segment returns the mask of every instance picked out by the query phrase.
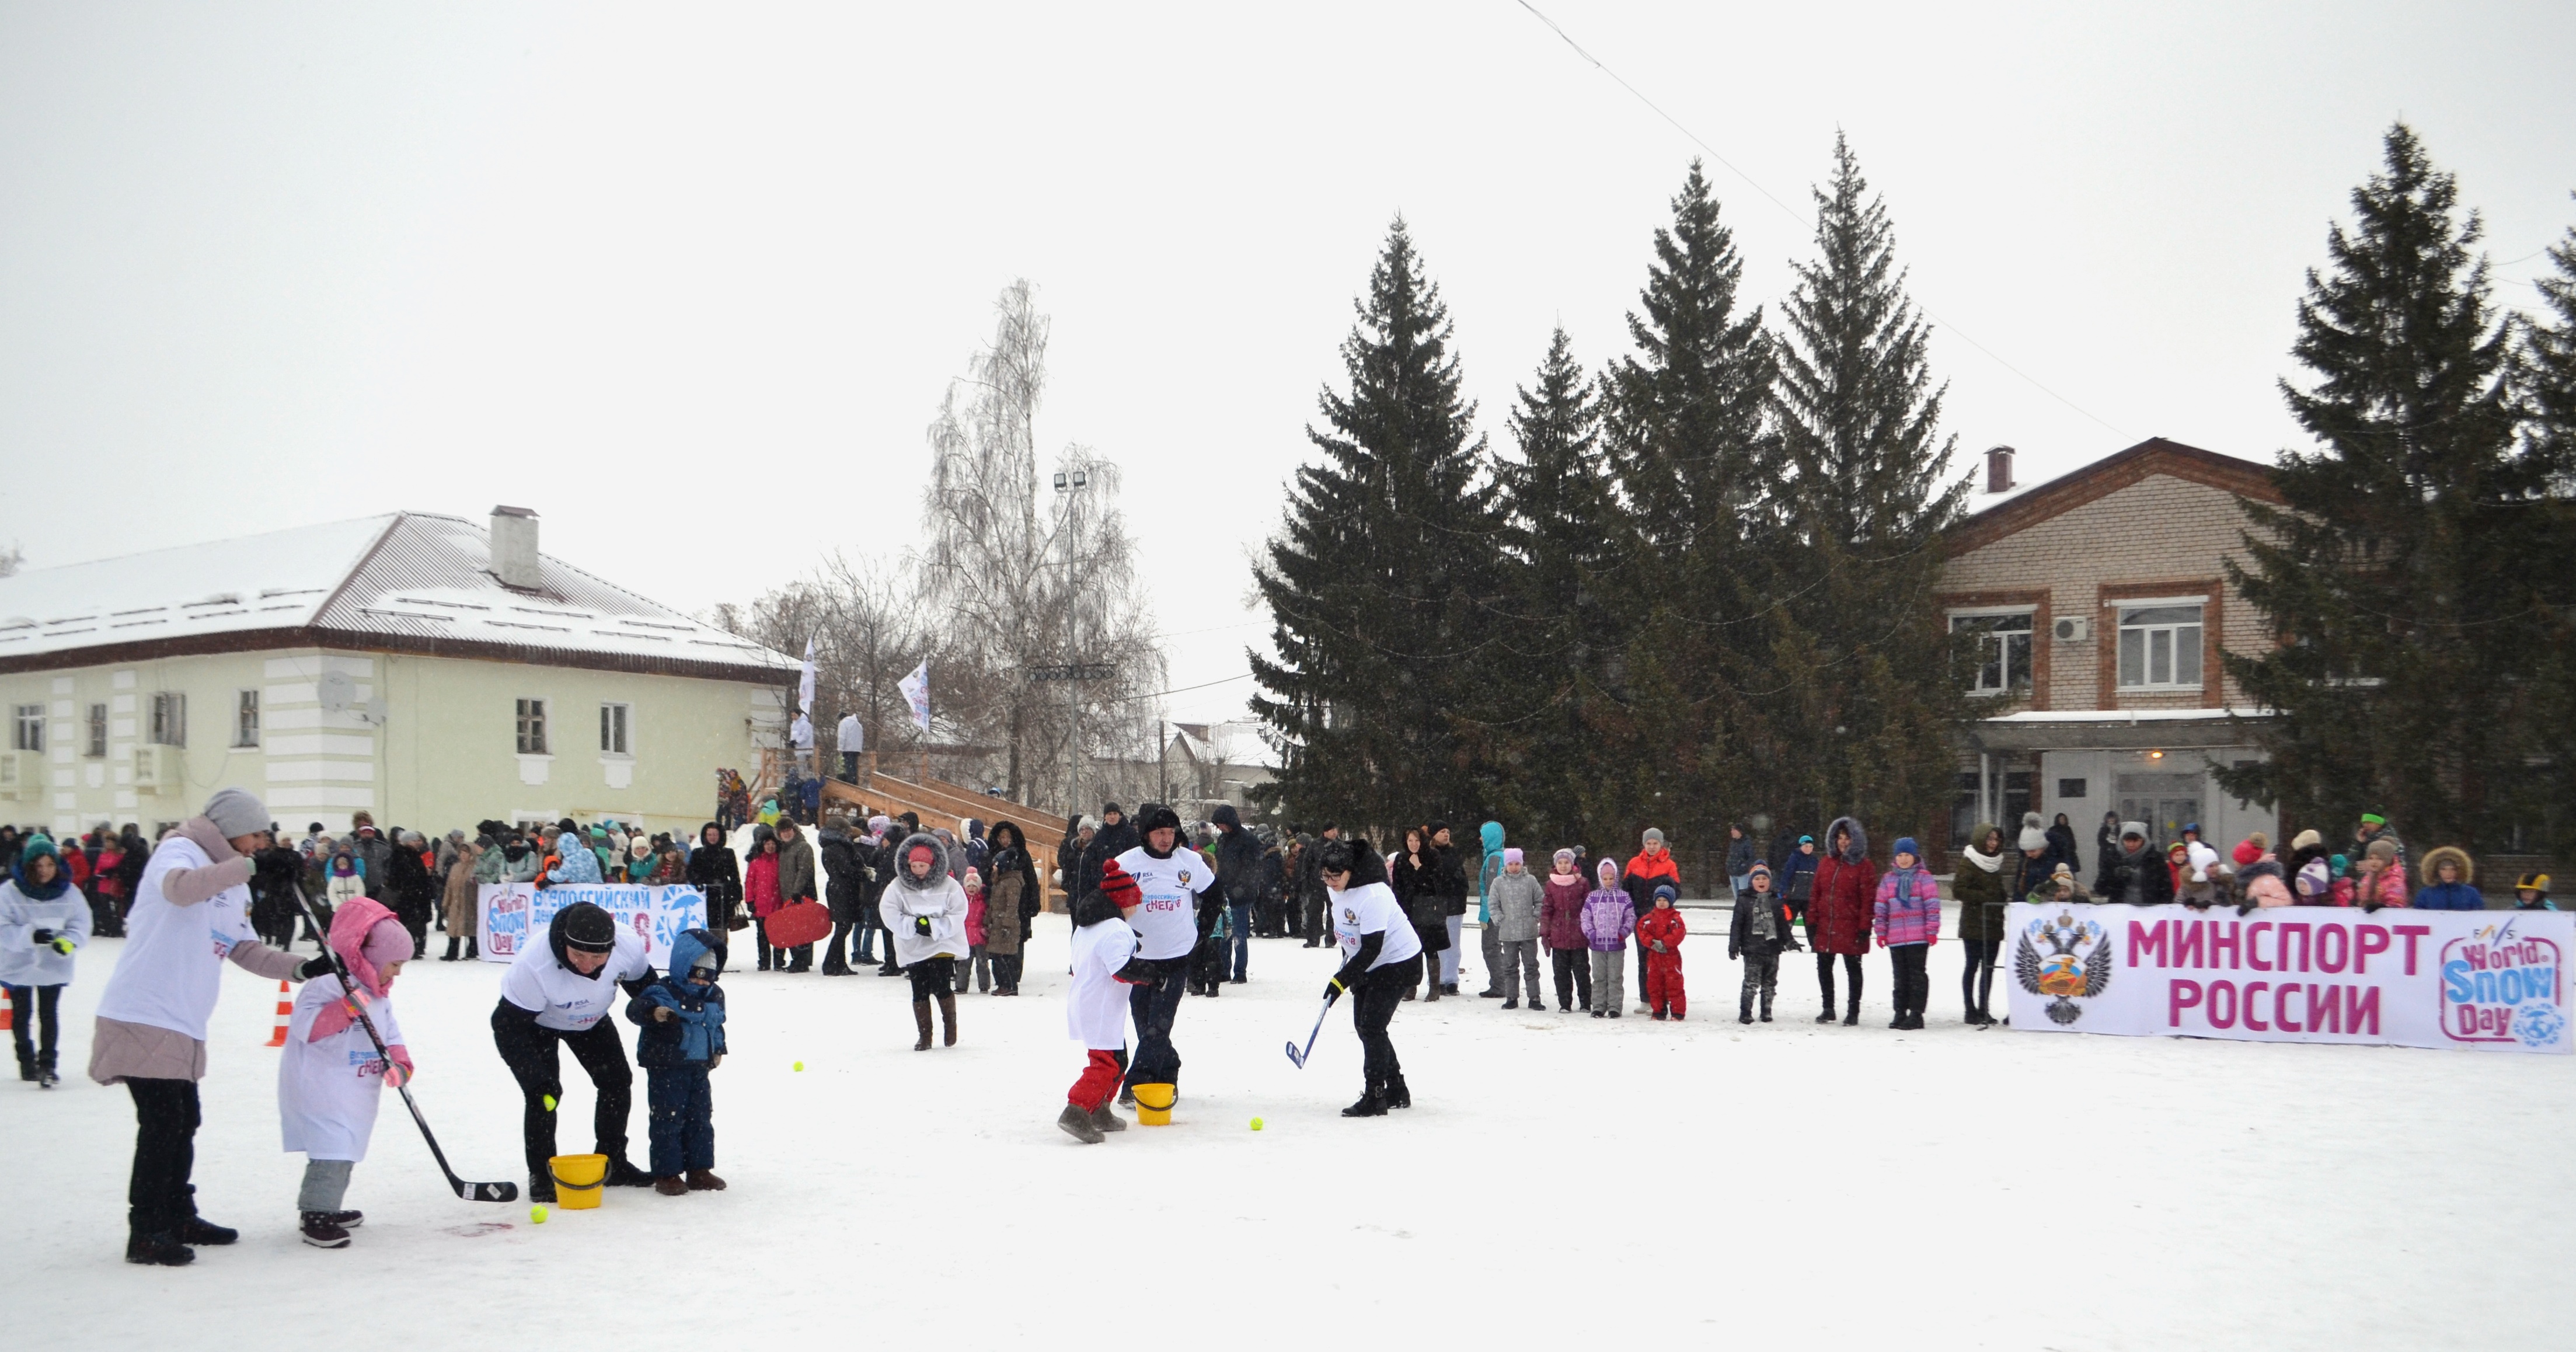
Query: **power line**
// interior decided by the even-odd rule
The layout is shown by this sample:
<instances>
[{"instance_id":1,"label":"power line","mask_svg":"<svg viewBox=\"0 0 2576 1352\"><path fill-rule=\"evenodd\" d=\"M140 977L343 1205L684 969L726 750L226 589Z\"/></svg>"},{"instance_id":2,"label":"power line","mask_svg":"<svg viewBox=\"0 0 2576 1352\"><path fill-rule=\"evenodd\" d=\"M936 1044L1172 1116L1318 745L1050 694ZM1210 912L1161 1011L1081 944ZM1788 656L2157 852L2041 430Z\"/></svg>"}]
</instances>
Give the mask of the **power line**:
<instances>
[{"instance_id":1,"label":"power line","mask_svg":"<svg viewBox=\"0 0 2576 1352\"><path fill-rule=\"evenodd\" d=\"M1552 30L1572 51L1619 86L1760 195L1804 227L1814 229L1814 219L1792 207L1715 149L1711 144L1578 43L1565 29L1527 0L1515 0L1524 9ZM2116 435L2127 438L2131 434L2077 404L2020 369L1916 299L1916 308L1925 316L2025 382Z\"/></svg>"}]
</instances>

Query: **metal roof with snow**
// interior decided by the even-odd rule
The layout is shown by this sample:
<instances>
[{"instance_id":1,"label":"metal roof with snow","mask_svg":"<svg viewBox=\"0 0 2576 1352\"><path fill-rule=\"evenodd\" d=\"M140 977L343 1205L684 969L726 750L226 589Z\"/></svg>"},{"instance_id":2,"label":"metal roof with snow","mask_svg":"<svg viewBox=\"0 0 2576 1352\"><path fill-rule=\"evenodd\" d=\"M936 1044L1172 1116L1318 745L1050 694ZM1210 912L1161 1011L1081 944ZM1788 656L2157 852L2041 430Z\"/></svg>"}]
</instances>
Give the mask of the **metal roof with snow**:
<instances>
[{"instance_id":1,"label":"metal roof with snow","mask_svg":"<svg viewBox=\"0 0 2576 1352\"><path fill-rule=\"evenodd\" d=\"M769 683L798 668L798 660L714 628L541 553L538 587L508 588L492 573L489 532L472 521L427 513L398 512L26 572L0 580L0 673L287 647L371 650Z\"/></svg>"}]
</instances>

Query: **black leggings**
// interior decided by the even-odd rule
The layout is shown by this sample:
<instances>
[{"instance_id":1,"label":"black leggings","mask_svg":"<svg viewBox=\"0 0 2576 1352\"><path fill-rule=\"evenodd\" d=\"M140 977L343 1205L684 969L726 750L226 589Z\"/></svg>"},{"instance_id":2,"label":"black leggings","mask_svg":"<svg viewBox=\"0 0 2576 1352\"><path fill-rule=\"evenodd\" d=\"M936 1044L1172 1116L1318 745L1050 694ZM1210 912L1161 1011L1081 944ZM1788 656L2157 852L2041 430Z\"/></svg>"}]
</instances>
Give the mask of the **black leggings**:
<instances>
[{"instance_id":1,"label":"black leggings","mask_svg":"<svg viewBox=\"0 0 2576 1352\"><path fill-rule=\"evenodd\" d=\"M1353 1022L1363 1048L1365 1082L1369 1089L1380 1089L1402 1073L1389 1033L1390 1022L1415 974L1411 964L1401 962L1371 971L1359 983L1354 993Z\"/></svg>"},{"instance_id":2,"label":"black leggings","mask_svg":"<svg viewBox=\"0 0 2576 1352\"><path fill-rule=\"evenodd\" d=\"M1920 1018L1928 1001L1929 983L1926 968L1930 946L1924 944L1892 945L1889 950L1894 979L1896 1012L1901 1017Z\"/></svg>"},{"instance_id":3,"label":"black leggings","mask_svg":"<svg viewBox=\"0 0 2576 1352\"><path fill-rule=\"evenodd\" d=\"M59 1028L58 1005L63 985L26 986L12 985L6 988L13 1012L12 1033L17 1059L23 1078L31 1077L34 1072L56 1069ZM31 1034L40 1035L40 1040L31 1043Z\"/></svg>"},{"instance_id":4,"label":"black leggings","mask_svg":"<svg viewBox=\"0 0 2576 1352\"><path fill-rule=\"evenodd\" d=\"M1587 948L1550 949L1550 956L1559 1007L1562 1011L1588 1009L1591 1004L1591 986Z\"/></svg>"},{"instance_id":5,"label":"black leggings","mask_svg":"<svg viewBox=\"0 0 2576 1352\"><path fill-rule=\"evenodd\" d=\"M902 969L910 982L912 998L917 1002L925 1002L951 993L955 959L942 954Z\"/></svg>"},{"instance_id":6,"label":"black leggings","mask_svg":"<svg viewBox=\"0 0 2576 1352\"><path fill-rule=\"evenodd\" d=\"M549 1179L549 1160L557 1154L556 1111L547 1101L560 1103L563 1091L556 1045L568 1047L592 1081L596 1099L594 1116L595 1150L615 1163L625 1163L633 1074L616 1027L605 1019L578 1033L537 1026L526 1013L504 1000L497 1005L491 1020L496 1046L523 1092L523 1134L530 1179Z\"/></svg>"},{"instance_id":7,"label":"black leggings","mask_svg":"<svg viewBox=\"0 0 2576 1352\"><path fill-rule=\"evenodd\" d=\"M1963 1002L1970 1016L1987 1016L1992 984L2001 945L2001 939L1987 940L1962 940L1967 955L1962 974Z\"/></svg>"},{"instance_id":8,"label":"black leggings","mask_svg":"<svg viewBox=\"0 0 2576 1352\"><path fill-rule=\"evenodd\" d=\"M196 1214L192 1196L193 1136L201 1121L198 1085L190 1080L126 1077L125 1082L135 1106L138 1126L129 1186L129 1224L132 1234L153 1234L173 1230Z\"/></svg>"},{"instance_id":9,"label":"black leggings","mask_svg":"<svg viewBox=\"0 0 2576 1352\"><path fill-rule=\"evenodd\" d=\"M1834 971L1836 955L1819 951L1815 956L1816 966L1824 1010L1829 1014L1834 1010L1836 993ZM1863 985L1862 956L1857 954L1839 955L1848 977L1849 1008L1856 1011L1862 996Z\"/></svg>"}]
</instances>

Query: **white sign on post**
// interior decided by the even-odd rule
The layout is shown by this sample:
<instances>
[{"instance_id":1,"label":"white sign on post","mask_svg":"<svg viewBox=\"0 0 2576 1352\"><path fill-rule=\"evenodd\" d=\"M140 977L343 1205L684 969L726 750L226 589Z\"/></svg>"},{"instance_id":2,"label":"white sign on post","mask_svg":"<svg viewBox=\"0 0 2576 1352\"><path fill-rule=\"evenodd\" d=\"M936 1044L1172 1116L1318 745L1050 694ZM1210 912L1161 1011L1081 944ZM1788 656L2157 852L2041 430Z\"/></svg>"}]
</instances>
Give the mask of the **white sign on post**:
<instances>
[{"instance_id":1,"label":"white sign on post","mask_svg":"<svg viewBox=\"0 0 2576 1352\"><path fill-rule=\"evenodd\" d=\"M2576 945L2576 913L2279 907L2239 915L2235 908L2019 903L2009 906L2003 961L2009 970L2011 1027L2025 1031L2184 1036L2266 1041L2380 1044L2490 1051L2565 1053L2571 1051L2566 960Z\"/></svg>"}]
</instances>

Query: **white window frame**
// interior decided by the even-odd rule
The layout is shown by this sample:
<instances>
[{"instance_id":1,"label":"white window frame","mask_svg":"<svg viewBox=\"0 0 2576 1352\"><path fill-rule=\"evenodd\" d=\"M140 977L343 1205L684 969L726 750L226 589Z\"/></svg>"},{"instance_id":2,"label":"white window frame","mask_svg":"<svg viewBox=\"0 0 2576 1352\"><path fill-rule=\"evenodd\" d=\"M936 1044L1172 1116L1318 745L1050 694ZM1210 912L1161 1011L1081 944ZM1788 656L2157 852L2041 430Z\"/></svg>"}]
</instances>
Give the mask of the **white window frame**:
<instances>
[{"instance_id":1,"label":"white window frame","mask_svg":"<svg viewBox=\"0 0 2576 1352\"><path fill-rule=\"evenodd\" d=\"M631 759L633 754L633 706L627 702L603 701L600 705L600 753L603 757Z\"/></svg>"},{"instance_id":2,"label":"white window frame","mask_svg":"<svg viewBox=\"0 0 2576 1352\"><path fill-rule=\"evenodd\" d=\"M13 705L13 750L42 753L45 749L46 706L41 703Z\"/></svg>"},{"instance_id":3,"label":"white window frame","mask_svg":"<svg viewBox=\"0 0 2576 1352\"><path fill-rule=\"evenodd\" d=\"M108 703L94 702L87 705L87 719L85 755L90 758L102 758L107 755L110 723Z\"/></svg>"},{"instance_id":4,"label":"white window frame","mask_svg":"<svg viewBox=\"0 0 2576 1352\"><path fill-rule=\"evenodd\" d=\"M551 755L547 724L549 700L539 697L523 697L516 700L515 744L519 755Z\"/></svg>"},{"instance_id":5,"label":"white window frame","mask_svg":"<svg viewBox=\"0 0 2576 1352\"><path fill-rule=\"evenodd\" d=\"M187 742L186 692L160 691L151 695L147 742L151 744L184 748Z\"/></svg>"},{"instance_id":6,"label":"white window frame","mask_svg":"<svg viewBox=\"0 0 2576 1352\"><path fill-rule=\"evenodd\" d=\"M2026 693L2035 688L2036 605L1954 609L1947 612L1952 634L1962 633L1962 622L2016 618L2028 620L2030 628L2017 631L1987 631L1978 641L1979 656L1965 690L1971 697L1990 698ZM1990 645L2001 649L1999 665L2002 672L2002 685L1990 686L1985 683ZM2013 681L2011 637L2021 639L2020 684Z\"/></svg>"},{"instance_id":7,"label":"white window frame","mask_svg":"<svg viewBox=\"0 0 2576 1352\"><path fill-rule=\"evenodd\" d=\"M2192 691L2203 690L2207 675L2205 657L2209 598L2205 593L2188 596L2125 598L2104 601L2111 611L2115 689L2126 692ZM2129 612L2184 606L2196 608L2200 617L2192 622L2172 621L2134 625L2127 622ZM2129 635L2139 634L2139 681L2129 680ZM2156 636L2166 637L2165 680L2155 680ZM2195 675L2188 681L2175 679L2184 652L2188 650ZM2183 630L2192 631L2188 646L2181 637Z\"/></svg>"},{"instance_id":8,"label":"white window frame","mask_svg":"<svg viewBox=\"0 0 2576 1352\"><path fill-rule=\"evenodd\" d=\"M233 734L232 747L236 749L258 749L261 744L261 690L253 688L237 690L233 719Z\"/></svg>"}]
</instances>

